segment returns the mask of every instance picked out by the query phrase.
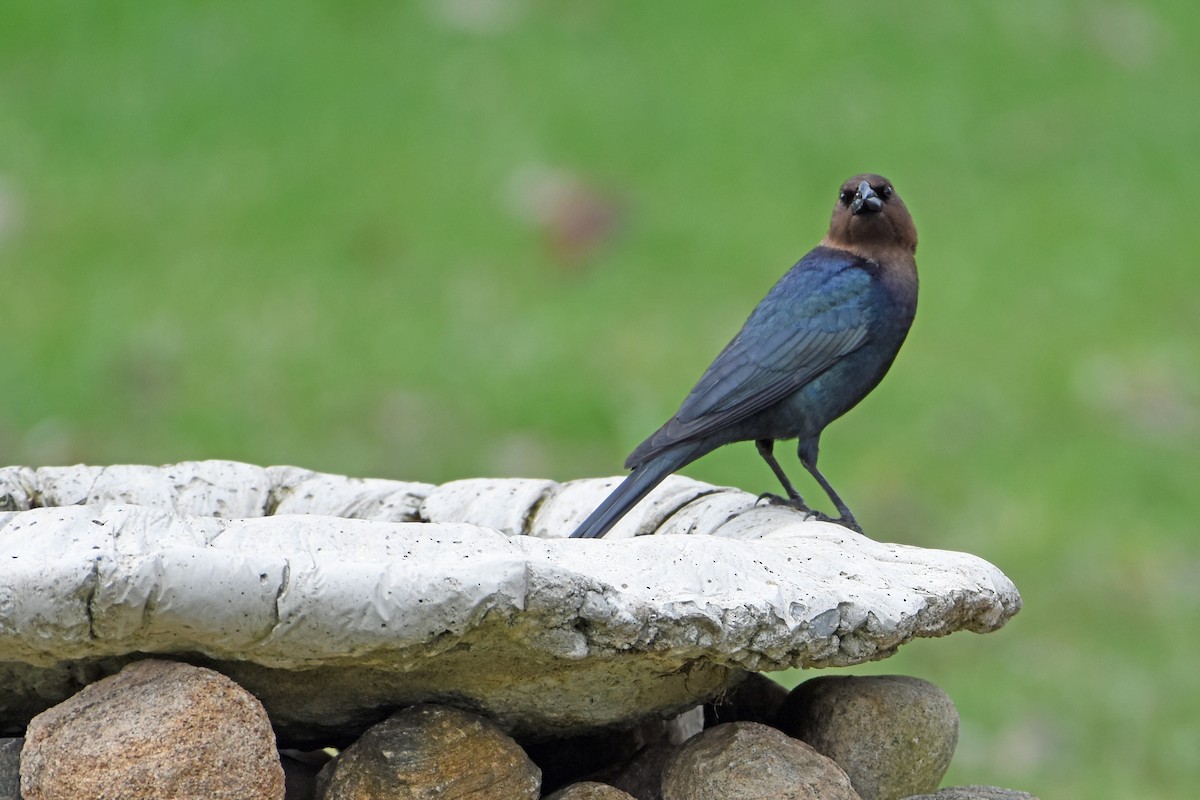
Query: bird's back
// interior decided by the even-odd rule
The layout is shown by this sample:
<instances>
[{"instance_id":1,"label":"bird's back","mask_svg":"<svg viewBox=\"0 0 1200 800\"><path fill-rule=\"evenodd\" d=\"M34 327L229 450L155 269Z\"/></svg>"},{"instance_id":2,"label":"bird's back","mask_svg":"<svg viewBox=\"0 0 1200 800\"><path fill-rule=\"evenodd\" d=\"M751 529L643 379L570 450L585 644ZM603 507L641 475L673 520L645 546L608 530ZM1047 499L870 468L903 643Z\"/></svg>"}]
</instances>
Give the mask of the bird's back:
<instances>
[{"instance_id":1,"label":"bird's back","mask_svg":"<svg viewBox=\"0 0 1200 800\"><path fill-rule=\"evenodd\" d=\"M854 405L878 383L895 357L913 318L916 300L915 264L911 281L904 279L905 266L884 265L842 249L820 246L809 253L776 283L685 399L678 412L631 454L626 467L635 466L680 443L703 442L693 459L723 444L750 439L782 439L813 436Z\"/></svg>"}]
</instances>

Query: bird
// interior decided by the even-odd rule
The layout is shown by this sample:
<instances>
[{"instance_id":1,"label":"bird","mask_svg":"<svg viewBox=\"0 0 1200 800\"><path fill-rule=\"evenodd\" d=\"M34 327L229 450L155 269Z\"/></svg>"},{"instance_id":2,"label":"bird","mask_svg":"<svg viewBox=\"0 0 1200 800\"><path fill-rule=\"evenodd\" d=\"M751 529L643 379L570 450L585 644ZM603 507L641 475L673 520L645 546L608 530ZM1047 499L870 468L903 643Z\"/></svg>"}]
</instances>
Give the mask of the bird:
<instances>
[{"instance_id":1,"label":"bird","mask_svg":"<svg viewBox=\"0 0 1200 800\"><path fill-rule=\"evenodd\" d=\"M817 466L820 436L827 425L851 409L877 386L894 361L911 327L917 307L916 226L891 181L878 174L860 174L846 180L840 187L827 234L774 285L749 316L742 328L709 366L673 416L630 454L625 465L632 472L571 534L572 538L600 538L667 476L717 448L735 442L751 441L785 490L786 498L766 493L759 498L794 507L811 518L837 523L861 534L860 524ZM775 441L796 439L799 460L840 514L835 519L809 507L773 455Z\"/></svg>"}]
</instances>

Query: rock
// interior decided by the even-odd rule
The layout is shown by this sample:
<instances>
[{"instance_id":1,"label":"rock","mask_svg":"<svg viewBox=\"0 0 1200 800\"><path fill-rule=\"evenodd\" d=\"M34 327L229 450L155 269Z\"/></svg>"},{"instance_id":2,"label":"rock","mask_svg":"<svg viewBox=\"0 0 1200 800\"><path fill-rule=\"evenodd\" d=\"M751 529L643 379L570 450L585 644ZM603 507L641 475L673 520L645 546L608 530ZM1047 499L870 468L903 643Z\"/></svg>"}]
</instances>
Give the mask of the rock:
<instances>
[{"instance_id":1,"label":"rock","mask_svg":"<svg viewBox=\"0 0 1200 800\"><path fill-rule=\"evenodd\" d=\"M631 795L612 786L606 784L594 782L580 782L563 788L547 796L545 800L636 800Z\"/></svg>"},{"instance_id":2,"label":"rock","mask_svg":"<svg viewBox=\"0 0 1200 800\"><path fill-rule=\"evenodd\" d=\"M930 794L912 795L903 800L1039 800L1035 796L1026 792L989 786L973 786L947 787Z\"/></svg>"},{"instance_id":3,"label":"rock","mask_svg":"<svg viewBox=\"0 0 1200 800\"><path fill-rule=\"evenodd\" d=\"M281 764L283 768L285 781L285 800L317 800L317 777L323 767L331 760L331 756L322 750L307 752L288 749L280 751Z\"/></svg>"},{"instance_id":4,"label":"rock","mask_svg":"<svg viewBox=\"0 0 1200 800\"><path fill-rule=\"evenodd\" d=\"M534 800L540 796L541 773L516 743L490 721L477 715L444 706L421 705L404 709L369 730L323 769L318 781L318 796L324 800L401 800L440 797L518 800L525 797Z\"/></svg>"},{"instance_id":5,"label":"rock","mask_svg":"<svg viewBox=\"0 0 1200 800\"><path fill-rule=\"evenodd\" d=\"M644 723L633 731L639 746L652 743L663 742L674 745L679 745L701 732L704 728L704 708L700 705L690 710L666 720L654 720Z\"/></svg>"},{"instance_id":6,"label":"rock","mask_svg":"<svg viewBox=\"0 0 1200 800\"><path fill-rule=\"evenodd\" d=\"M700 706L667 720L652 720L629 730L604 732L591 735L544 741L522 742L522 747L542 771L542 789L547 792L586 778L615 786L640 798L648 795L659 796L662 762L675 747L703 730L703 710ZM652 760L644 757L649 751L656 754Z\"/></svg>"},{"instance_id":7,"label":"rock","mask_svg":"<svg viewBox=\"0 0 1200 800\"><path fill-rule=\"evenodd\" d=\"M959 720L953 703L942 689L922 679L904 676L823 676L806 681L794 689L778 715L778 728L810 745L836 762L846 771L862 800L893 800L935 790L947 770L957 743Z\"/></svg>"},{"instance_id":8,"label":"rock","mask_svg":"<svg viewBox=\"0 0 1200 800\"><path fill-rule=\"evenodd\" d=\"M623 763L607 767L590 776L591 780L598 781L611 785L624 791L638 800L661 800L663 772L667 761L672 758L679 747L665 742L661 742L643 746L630 759Z\"/></svg>"},{"instance_id":9,"label":"rock","mask_svg":"<svg viewBox=\"0 0 1200 800\"><path fill-rule=\"evenodd\" d=\"M117 675L92 684L68 700L32 719L21 756L21 789L24 800L76 800L80 798L135 800L207 799L283 800L284 780L271 727L262 706L250 694L220 674L191 665L147 659L127 667Z\"/></svg>"},{"instance_id":10,"label":"rock","mask_svg":"<svg viewBox=\"0 0 1200 800\"><path fill-rule=\"evenodd\" d=\"M19 767L20 755L24 741L24 738L0 738L0 800L21 800L19 786Z\"/></svg>"},{"instance_id":11,"label":"rock","mask_svg":"<svg viewBox=\"0 0 1200 800\"><path fill-rule=\"evenodd\" d=\"M754 496L671 476L622 523L624 532L692 533L583 541L562 539L605 493L610 481L459 481L441 486L329 476L290 467L259 467L231 462L191 462L175 466L0 468L0 501L16 511L0 511L0 719L15 733L31 716L146 652L180 654L228 675L263 701L283 743L322 745L351 739L381 719L381 710L452 697L521 737L572 736L669 716L721 695L750 671L847 665L885 657L911 638L996 629L1021 607L1018 593L998 569L971 555L878 543L833 524L810 521L788 508L756 506Z\"/></svg>"},{"instance_id":12,"label":"rock","mask_svg":"<svg viewBox=\"0 0 1200 800\"><path fill-rule=\"evenodd\" d=\"M541 771L543 792L553 791L565 785L579 780L613 764L625 762L632 757L639 747L639 736L633 731L605 731L597 734L542 741L521 742L522 748Z\"/></svg>"},{"instance_id":13,"label":"rock","mask_svg":"<svg viewBox=\"0 0 1200 800\"><path fill-rule=\"evenodd\" d=\"M779 800L859 800L846 774L838 765L802 742L788 737L774 728L753 722L736 722L716 726L695 737L679 749L667 764L663 776L662 790L663 800L759 800L764 797Z\"/></svg>"},{"instance_id":14,"label":"rock","mask_svg":"<svg viewBox=\"0 0 1200 800\"><path fill-rule=\"evenodd\" d=\"M745 679L721 696L703 707L705 725L709 727L728 722L746 721L772 725L779 710L787 699L789 692L784 686L764 675L750 672Z\"/></svg>"}]
</instances>

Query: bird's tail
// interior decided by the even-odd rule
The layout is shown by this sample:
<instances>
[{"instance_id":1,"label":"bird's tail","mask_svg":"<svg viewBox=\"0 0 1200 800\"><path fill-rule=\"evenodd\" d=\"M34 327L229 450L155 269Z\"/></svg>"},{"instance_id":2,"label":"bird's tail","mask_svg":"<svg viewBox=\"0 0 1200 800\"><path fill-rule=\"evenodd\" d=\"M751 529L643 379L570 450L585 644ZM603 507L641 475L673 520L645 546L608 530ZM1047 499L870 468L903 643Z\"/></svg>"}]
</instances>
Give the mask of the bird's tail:
<instances>
[{"instance_id":1,"label":"bird's tail","mask_svg":"<svg viewBox=\"0 0 1200 800\"><path fill-rule=\"evenodd\" d=\"M625 514L669 475L695 458L695 447L681 447L667 450L643 464L637 466L625 479L578 527L572 534L570 538L596 538L604 536Z\"/></svg>"}]
</instances>

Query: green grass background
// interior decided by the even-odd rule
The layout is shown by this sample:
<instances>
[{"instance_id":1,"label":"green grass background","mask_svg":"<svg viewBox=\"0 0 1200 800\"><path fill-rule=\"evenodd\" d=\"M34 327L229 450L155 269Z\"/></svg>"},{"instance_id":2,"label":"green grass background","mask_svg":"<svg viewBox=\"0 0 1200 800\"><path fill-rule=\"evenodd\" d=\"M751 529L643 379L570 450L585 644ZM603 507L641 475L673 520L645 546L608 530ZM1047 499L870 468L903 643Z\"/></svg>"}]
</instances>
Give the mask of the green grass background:
<instances>
[{"instance_id":1,"label":"green grass background","mask_svg":"<svg viewBox=\"0 0 1200 800\"><path fill-rule=\"evenodd\" d=\"M881 388L825 434L822 466L875 538L974 552L999 565L1021 587L1026 609L999 633L916 642L885 662L852 671L918 674L948 689L963 714L962 742L946 783L997 783L1055 798L1187 797L1200 781L1200 548L1196 531L1200 474L1200 201L1200 12L1189 2L650 3L585 0L83 3L7 0L0 12L0 462L39 465L227 458L405 480L522 475L564 479L617 473L626 453L665 418L771 283L822 235L838 184L856 171L881 171L897 183L920 227L921 308L907 344ZM523 182L550 169L569 175L619 211L619 225L594 248L565 260L521 199ZM702 480L768 491L773 480L749 445L726 448L686 470Z\"/></svg>"}]
</instances>

